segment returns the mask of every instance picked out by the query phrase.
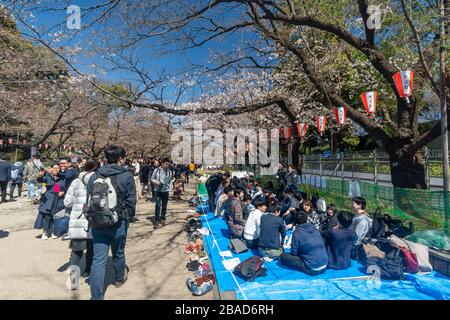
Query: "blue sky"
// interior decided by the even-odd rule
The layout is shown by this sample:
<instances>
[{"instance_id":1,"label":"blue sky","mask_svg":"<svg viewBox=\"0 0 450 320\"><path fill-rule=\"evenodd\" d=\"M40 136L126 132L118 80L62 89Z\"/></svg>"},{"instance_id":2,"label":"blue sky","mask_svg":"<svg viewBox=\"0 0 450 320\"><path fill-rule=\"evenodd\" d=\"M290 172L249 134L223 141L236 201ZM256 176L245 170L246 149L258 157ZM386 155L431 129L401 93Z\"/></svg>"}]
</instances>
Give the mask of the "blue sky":
<instances>
[{"instance_id":1,"label":"blue sky","mask_svg":"<svg viewBox=\"0 0 450 320\"><path fill-rule=\"evenodd\" d=\"M107 73L99 72L98 68L93 66L102 66L109 70L111 65L103 58L99 55L88 55L89 49L85 42L93 41L97 43L97 39L92 39L91 32L102 32L102 25L96 24L87 31L83 30L78 34L74 30L70 30L66 27L66 23L68 15L65 9L68 5L79 5L82 9L82 15L81 24L83 29L90 22L92 16L85 17L86 13L83 9L95 4L104 3L105 1L94 0L60 1L55 4L48 0L43 2L51 5L52 8L58 7L58 10L51 12L42 12L39 10L33 10L34 19L33 24L40 29L43 28L50 28L50 33L62 32L77 35L70 41L64 41L59 43L55 43L52 47L58 47L62 46L69 48L76 46L80 46L85 49L80 54L75 56L70 59L78 70L84 73L93 74L100 79L113 82L128 82L137 76L123 70L115 71L108 70ZM138 47L134 53L134 57L142 61L146 74L157 75L165 69L170 75L176 73L190 66L190 61L198 65L203 65L208 67L208 59L211 51L223 51L227 52L233 49L236 43L242 42L243 37L252 37L249 33L244 34L240 32L237 32L224 38L208 42L201 47L160 57L155 57L155 50L152 49L153 41L148 41ZM111 24L118 28L125 23L116 17L109 20ZM187 100L199 94L198 90L189 93L183 100ZM19 28L25 32L28 32L27 27L19 24ZM171 90L175 93L176 88L172 86L167 87L168 94ZM113 34L110 39L115 39Z\"/></svg>"}]
</instances>

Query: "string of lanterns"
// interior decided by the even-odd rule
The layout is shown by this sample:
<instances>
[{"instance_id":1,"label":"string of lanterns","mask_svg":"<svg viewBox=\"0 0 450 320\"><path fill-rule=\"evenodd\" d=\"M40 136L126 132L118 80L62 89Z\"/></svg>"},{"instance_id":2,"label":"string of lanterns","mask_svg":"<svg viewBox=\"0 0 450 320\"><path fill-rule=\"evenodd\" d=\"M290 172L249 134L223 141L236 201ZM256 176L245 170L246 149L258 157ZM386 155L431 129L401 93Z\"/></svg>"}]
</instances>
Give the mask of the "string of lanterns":
<instances>
[{"instance_id":1,"label":"string of lanterns","mask_svg":"<svg viewBox=\"0 0 450 320\"><path fill-rule=\"evenodd\" d=\"M412 95L414 73L411 69L406 71L399 71L392 76L398 93L401 98L405 98L407 103L410 103L409 97ZM362 93L360 96L366 112L370 119L375 116L377 103L378 93L377 91L368 91ZM334 111L337 123L341 127L347 123L347 107L345 106L334 107ZM321 136L326 130L327 119L326 114L322 116L316 116L316 125L318 132ZM305 137L308 129L308 126L306 122L301 122L296 124L297 128L297 133L301 140ZM289 140L292 136L292 132L291 127L283 127L279 129L281 137L286 140Z\"/></svg>"}]
</instances>

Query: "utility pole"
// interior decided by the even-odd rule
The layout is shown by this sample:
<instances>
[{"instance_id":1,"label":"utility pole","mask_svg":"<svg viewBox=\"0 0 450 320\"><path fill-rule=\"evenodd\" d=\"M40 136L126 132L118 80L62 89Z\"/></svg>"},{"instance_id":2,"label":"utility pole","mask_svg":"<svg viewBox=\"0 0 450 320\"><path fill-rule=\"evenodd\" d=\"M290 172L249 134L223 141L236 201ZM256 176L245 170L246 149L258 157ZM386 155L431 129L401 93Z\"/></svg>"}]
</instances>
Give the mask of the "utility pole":
<instances>
[{"instance_id":1,"label":"utility pole","mask_svg":"<svg viewBox=\"0 0 450 320\"><path fill-rule=\"evenodd\" d=\"M444 228L446 233L449 233L450 204L449 197L450 192L449 177L449 150L448 137L447 112L445 82L446 46L445 21L445 0L440 0L440 95L441 117L441 141L443 153L443 171L444 201L445 219Z\"/></svg>"}]
</instances>

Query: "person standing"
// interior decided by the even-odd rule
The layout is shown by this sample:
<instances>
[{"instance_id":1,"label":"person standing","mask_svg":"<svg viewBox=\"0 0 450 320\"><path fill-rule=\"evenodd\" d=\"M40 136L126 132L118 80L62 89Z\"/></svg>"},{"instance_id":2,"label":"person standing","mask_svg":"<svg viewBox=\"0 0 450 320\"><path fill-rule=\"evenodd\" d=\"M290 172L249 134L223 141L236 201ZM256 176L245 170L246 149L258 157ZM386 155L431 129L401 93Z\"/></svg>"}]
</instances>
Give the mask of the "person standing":
<instances>
[{"instance_id":1,"label":"person standing","mask_svg":"<svg viewBox=\"0 0 450 320\"><path fill-rule=\"evenodd\" d=\"M173 174L169 167L170 163L168 159L163 159L160 167L155 169L152 174L151 181L154 186L155 194L155 225L154 223L155 228L166 225L166 218L167 206L169 198L169 194L171 190L172 186Z\"/></svg>"},{"instance_id":2,"label":"person standing","mask_svg":"<svg viewBox=\"0 0 450 320\"><path fill-rule=\"evenodd\" d=\"M46 186L46 190L41 198L38 211L39 211L37 220L36 220L34 228L37 229L43 229L43 233L41 237L42 240L47 240L51 234L52 239L56 239L59 237L53 234L53 223L55 214L62 210L64 207L64 203L62 197L62 191L64 188L64 181L60 179L60 167L56 162L52 167L46 170L44 169L38 172L38 179L43 181Z\"/></svg>"},{"instance_id":3,"label":"person standing","mask_svg":"<svg viewBox=\"0 0 450 320\"><path fill-rule=\"evenodd\" d=\"M285 189L287 185L286 178L286 172L282 163L279 163L278 166L278 170L276 176L278 183L276 194L278 200L281 201L283 200L283 192Z\"/></svg>"},{"instance_id":4,"label":"person standing","mask_svg":"<svg viewBox=\"0 0 450 320\"><path fill-rule=\"evenodd\" d=\"M27 183L28 199L33 202L35 199L40 197L42 189L42 184L37 182L38 176L39 178L39 173L44 167L41 162L39 153L32 156L31 160L26 164L24 172L23 171L24 178ZM36 189L38 191L36 194Z\"/></svg>"},{"instance_id":5,"label":"person standing","mask_svg":"<svg viewBox=\"0 0 450 320\"><path fill-rule=\"evenodd\" d=\"M64 200L65 207L71 209L68 235L70 239L70 245L71 253L69 265L74 265L80 267L80 263L84 252L86 249L86 265L85 270L82 276L87 277L89 276L93 259L93 246L92 239L87 220L83 213L83 207L86 202L87 196L87 185L90 179L99 165L94 160L88 160L83 167L84 171L80 173L79 178L75 179L68 190Z\"/></svg>"},{"instance_id":6,"label":"person standing","mask_svg":"<svg viewBox=\"0 0 450 320\"><path fill-rule=\"evenodd\" d=\"M119 218L118 222L112 226L100 229L96 228L92 228L92 235L94 255L91 269L90 278L91 300L103 300L105 291L105 278L109 249L111 248L113 259L113 265L115 276L115 286L120 287L127 281L129 269L126 264L125 253L125 248L128 228L130 219L134 217L136 208L136 189L133 175L124 167L126 155L125 149L119 146L110 145L105 151L107 164L98 169L96 173L89 179L87 190L88 196L91 196L96 179L110 177L115 183L115 187L120 210L118 210Z\"/></svg>"},{"instance_id":7,"label":"person standing","mask_svg":"<svg viewBox=\"0 0 450 320\"><path fill-rule=\"evenodd\" d=\"M11 169L11 179L10 196L10 200L14 199L13 198L15 188L17 185L18 191L18 196L21 197L22 195L23 178L24 172L24 167L22 163L22 162L17 161L19 162L15 162Z\"/></svg>"},{"instance_id":8,"label":"person standing","mask_svg":"<svg viewBox=\"0 0 450 320\"><path fill-rule=\"evenodd\" d=\"M60 169L60 179L65 181L64 182L64 186L65 186L62 192L64 192L63 197L67 192L70 187L71 183L78 177L78 172L72 165L70 157L66 157L61 159L59 163Z\"/></svg>"},{"instance_id":9,"label":"person standing","mask_svg":"<svg viewBox=\"0 0 450 320\"><path fill-rule=\"evenodd\" d=\"M0 159L0 177L1 197L1 203L2 203L6 202L7 188L8 184L11 179L11 164L7 161L6 157L5 159Z\"/></svg>"}]
</instances>

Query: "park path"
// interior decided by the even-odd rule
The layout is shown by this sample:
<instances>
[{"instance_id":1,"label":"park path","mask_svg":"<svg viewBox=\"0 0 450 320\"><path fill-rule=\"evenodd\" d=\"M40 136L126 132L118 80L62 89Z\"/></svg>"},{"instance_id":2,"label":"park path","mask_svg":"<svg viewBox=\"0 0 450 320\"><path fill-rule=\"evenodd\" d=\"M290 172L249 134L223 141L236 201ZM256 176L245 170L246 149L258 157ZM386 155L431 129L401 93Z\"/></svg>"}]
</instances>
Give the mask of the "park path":
<instances>
[{"instance_id":1,"label":"park path","mask_svg":"<svg viewBox=\"0 0 450 320\"><path fill-rule=\"evenodd\" d=\"M30 204L25 197L14 202L0 203L0 299L90 299L89 287L83 278L80 290L71 292L66 286L67 272L62 271L67 265L70 253L69 242L58 239L39 240L41 232L32 228L38 208ZM129 278L126 284L120 288L109 285L104 299L134 299L138 300L153 299L212 299L211 293L201 297L193 297L185 284L186 279L193 275L184 267L190 258L183 251L186 240L185 225L188 206L187 201L170 201L168 206L167 225L155 231L149 218L154 216L154 204L141 199L137 206L137 215L138 221L130 225L127 241L126 252L127 263L130 268ZM194 193L194 184L186 186L186 195L182 198L186 200ZM110 283L112 268L109 262L107 281Z\"/></svg>"}]
</instances>

